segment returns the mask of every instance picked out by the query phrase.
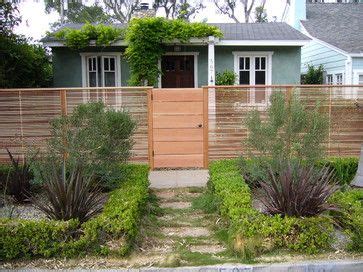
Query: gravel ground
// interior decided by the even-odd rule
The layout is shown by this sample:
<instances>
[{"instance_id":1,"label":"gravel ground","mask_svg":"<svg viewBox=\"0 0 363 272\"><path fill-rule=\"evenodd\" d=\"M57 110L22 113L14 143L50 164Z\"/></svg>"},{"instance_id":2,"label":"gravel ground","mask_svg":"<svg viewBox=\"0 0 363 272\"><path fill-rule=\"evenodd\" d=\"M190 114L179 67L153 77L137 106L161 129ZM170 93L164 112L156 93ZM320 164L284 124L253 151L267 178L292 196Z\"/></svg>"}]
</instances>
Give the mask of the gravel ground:
<instances>
[{"instance_id":1,"label":"gravel ground","mask_svg":"<svg viewBox=\"0 0 363 272\"><path fill-rule=\"evenodd\" d=\"M10 214L12 214L12 218L28 219L35 220L45 219L47 217L46 216L43 212L36 209L30 204L10 204L10 206L4 206L0 207L0 217L4 218L5 217L9 217Z\"/></svg>"}]
</instances>

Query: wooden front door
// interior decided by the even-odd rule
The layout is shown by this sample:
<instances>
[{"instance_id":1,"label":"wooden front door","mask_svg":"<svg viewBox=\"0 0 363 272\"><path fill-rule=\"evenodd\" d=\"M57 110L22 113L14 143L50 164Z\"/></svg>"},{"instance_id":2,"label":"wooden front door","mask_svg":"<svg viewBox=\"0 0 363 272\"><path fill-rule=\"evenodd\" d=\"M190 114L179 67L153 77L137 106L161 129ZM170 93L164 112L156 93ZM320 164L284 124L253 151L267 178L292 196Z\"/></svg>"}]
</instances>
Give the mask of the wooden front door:
<instances>
[{"instance_id":1,"label":"wooden front door","mask_svg":"<svg viewBox=\"0 0 363 272\"><path fill-rule=\"evenodd\" d=\"M190 55L184 56L163 56L161 61L162 75L162 88L191 88L195 87L194 84L194 56Z\"/></svg>"},{"instance_id":2,"label":"wooden front door","mask_svg":"<svg viewBox=\"0 0 363 272\"><path fill-rule=\"evenodd\" d=\"M149 91L149 159L151 169L156 168L207 168L208 164L208 96L207 89L196 88L194 89L154 89Z\"/></svg>"}]
</instances>

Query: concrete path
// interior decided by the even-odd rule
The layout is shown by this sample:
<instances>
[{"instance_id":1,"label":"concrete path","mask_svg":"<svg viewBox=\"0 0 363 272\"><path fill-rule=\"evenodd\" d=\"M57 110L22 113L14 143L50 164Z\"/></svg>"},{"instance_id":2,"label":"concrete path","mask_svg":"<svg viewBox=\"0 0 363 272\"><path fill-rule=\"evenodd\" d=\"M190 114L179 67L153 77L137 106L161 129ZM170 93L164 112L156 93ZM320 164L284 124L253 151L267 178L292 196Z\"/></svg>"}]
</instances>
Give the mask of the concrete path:
<instances>
[{"instance_id":1,"label":"concrete path","mask_svg":"<svg viewBox=\"0 0 363 272\"><path fill-rule=\"evenodd\" d=\"M202 187L206 186L209 177L208 170L163 170L159 171L150 171L149 178L151 186L149 187L157 189L170 188L195 187Z\"/></svg>"}]
</instances>

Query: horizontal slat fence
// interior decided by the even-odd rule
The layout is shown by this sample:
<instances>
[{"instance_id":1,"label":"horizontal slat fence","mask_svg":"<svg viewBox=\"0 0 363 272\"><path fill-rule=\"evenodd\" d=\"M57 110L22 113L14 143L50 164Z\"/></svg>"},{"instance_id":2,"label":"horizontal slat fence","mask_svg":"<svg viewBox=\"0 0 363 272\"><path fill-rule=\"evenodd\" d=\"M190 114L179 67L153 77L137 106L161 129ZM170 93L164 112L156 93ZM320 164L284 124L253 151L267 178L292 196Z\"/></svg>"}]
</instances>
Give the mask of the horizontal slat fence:
<instances>
[{"instance_id":1,"label":"horizontal slat fence","mask_svg":"<svg viewBox=\"0 0 363 272\"><path fill-rule=\"evenodd\" d=\"M121 87L119 88L69 88L55 89L51 88L47 89L6 89L0 90L0 161L8 161L8 156L5 149L7 146L13 153L21 156L28 153L32 149L38 149L42 150L45 146L46 141L50 135L50 121L62 114L70 114L77 105L91 101L96 101L101 100L108 106L115 109L123 109L129 112L137 123L137 128L134 138L135 143L132 152L132 161L148 162L147 117L147 91L148 87Z\"/></svg>"},{"instance_id":2,"label":"horizontal slat fence","mask_svg":"<svg viewBox=\"0 0 363 272\"><path fill-rule=\"evenodd\" d=\"M327 114L329 118L329 136L326 144L329 156L355 156L359 155L360 147L363 143L363 86L330 86L305 86L222 86L206 87L209 91L209 159L212 160L224 158L233 158L242 155L248 156L250 153L247 149L245 142L248 136L248 130L245 123L247 117L254 109L260 112L262 120L267 117L267 111L269 104L269 98L273 92L282 92L286 97L297 94L304 104L308 107L314 106L317 102L321 107L321 111Z\"/></svg>"},{"instance_id":3,"label":"horizontal slat fence","mask_svg":"<svg viewBox=\"0 0 363 272\"><path fill-rule=\"evenodd\" d=\"M207 87L209 96L209 160L224 158L231 158L249 154L244 143L249 132L244 123L249 113L253 110L257 110L266 118L270 95L274 92L282 92L287 96L297 93L302 101L310 107L319 101L322 111L329 115L329 137L326 144L329 156L358 156L363 142L363 86L330 86L317 85L315 86L221 86ZM63 113L71 113L75 106L90 101L103 100L108 106L118 109L122 108L129 111L138 124L138 128L134 137L135 142L132 161L148 162L148 140L147 91L151 87L113 87L111 88L79 88L17 89L0 89L0 162L9 160L5 150L7 146L14 154L21 155L26 154L30 148L44 148L46 139L50 136L50 127L49 122Z\"/></svg>"}]
</instances>

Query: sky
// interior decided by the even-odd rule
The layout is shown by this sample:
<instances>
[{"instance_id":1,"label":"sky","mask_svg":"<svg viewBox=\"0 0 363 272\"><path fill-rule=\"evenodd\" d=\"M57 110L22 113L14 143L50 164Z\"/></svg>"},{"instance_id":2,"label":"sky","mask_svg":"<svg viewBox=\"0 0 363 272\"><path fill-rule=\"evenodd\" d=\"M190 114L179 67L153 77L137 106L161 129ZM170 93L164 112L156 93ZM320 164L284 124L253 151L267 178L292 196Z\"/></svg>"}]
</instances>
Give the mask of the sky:
<instances>
[{"instance_id":1,"label":"sky","mask_svg":"<svg viewBox=\"0 0 363 272\"><path fill-rule=\"evenodd\" d=\"M46 32L50 30L50 24L59 20L59 15L55 12L48 14L45 13L44 8L44 1L40 0L23 0L18 7L20 14L22 17L22 22L15 30L16 33L24 35L36 41L44 37ZM202 3L207 7L197 15L192 21L201 21L206 18L208 22L213 23L232 22L234 21L225 15L217 14L217 13L212 0L206 0ZM270 22L275 20L274 15L278 20L280 19L284 8L285 0L267 0L265 5ZM93 0L86 0L86 4L92 4ZM151 2L151 0L146 0L142 2Z\"/></svg>"}]
</instances>

